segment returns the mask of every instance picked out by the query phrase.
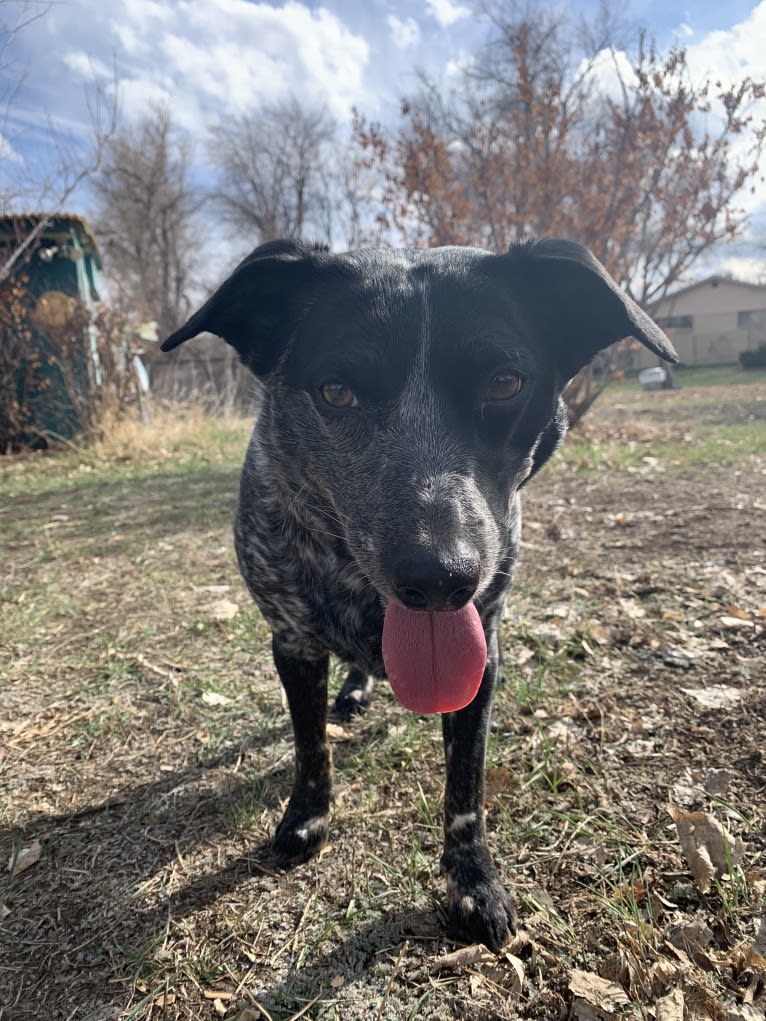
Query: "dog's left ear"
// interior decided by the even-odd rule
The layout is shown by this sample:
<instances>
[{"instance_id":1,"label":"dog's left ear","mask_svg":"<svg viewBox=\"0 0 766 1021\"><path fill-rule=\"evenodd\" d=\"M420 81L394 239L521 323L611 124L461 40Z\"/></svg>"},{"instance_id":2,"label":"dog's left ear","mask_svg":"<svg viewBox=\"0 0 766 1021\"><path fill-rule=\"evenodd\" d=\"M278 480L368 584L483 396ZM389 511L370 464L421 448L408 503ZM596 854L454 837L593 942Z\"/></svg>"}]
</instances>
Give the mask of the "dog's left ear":
<instances>
[{"instance_id":1,"label":"dog's left ear","mask_svg":"<svg viewBox=\"0 0 766 1021\"><path fill-rule=\"evenodd\" d=\"M522 307L529 316L531 325L541 333L564 380L569 380L601 350L626 337L633 337L667 362L678 362L678 356L667 337L645 312L626 294L587 248L575 242L555 238L511 246L507 255L499 257L513 267L512 280Z\"/></svg>"},{"instance_id":2,"label":"dog's left ear","mask_svg":"<svg viewBox=\"0 0 766 1021\"><path fill-rule=\"evenodd\" d=\"M305 304L305 292L320 266L327 261L328 246L287 240L267 242L257 248L241 262L204 305L162 343L161 350L167 352L203 332L210 332L222 338L235 348L244 364L257 376L266 376L275 366L288 343Z\"/></svg>"}]
</instances>

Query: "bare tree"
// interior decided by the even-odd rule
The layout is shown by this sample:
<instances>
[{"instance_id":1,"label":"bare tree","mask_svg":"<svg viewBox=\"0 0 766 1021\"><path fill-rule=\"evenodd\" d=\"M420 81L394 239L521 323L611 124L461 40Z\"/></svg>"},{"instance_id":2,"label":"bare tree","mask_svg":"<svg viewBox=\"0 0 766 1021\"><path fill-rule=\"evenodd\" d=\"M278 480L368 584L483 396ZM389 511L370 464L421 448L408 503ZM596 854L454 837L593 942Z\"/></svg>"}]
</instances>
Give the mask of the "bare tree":
<instances>
[{"instance_id":1,"label":"bare tree","mask_svg":"<svg viewBox=\"0 0 766 1021\"><path fill-rule=\"evenodd\" d=\"M92 182L97 201L94 219L96 233L102 244L109 279L117 291L120 306L141 319L156 321L163 337L173 331L189 313L189 294L197 267L198 219L203 198L191 180L191 145L173 124L169 110L163 106L156 106L136 124L119 130L107 145L102 169Z\"/></svg>"},{"instance_id":2,"label":"bare tree","mask_svg":"<svg viewBox=\"0 0 766 1021\"><path fill-rule=\"evenodd\" d=\"M766 126L754 118L754 104L765 96L764 83L746 78L731 85L692 82L683 48L660 54L640 36L631 56L608 45L613 26L603 11L589 31L575 28L560 8L535 5L533 11L512 0L483 0L494 30L487 45L466 68L459 92L448 95L428 81L419 94L404 102L401 126L395 134L362 123L360 137L370 153L376 151L388 186L385 199L391 220L407 238L429 244L478 243L498 251L527 234L558 234L586 243L639 302L654 303L711 247L740 235L747 221L736 201L755 180L766 137Z\"/></svg>"},{"instance_id":3,"label":"bare tree","mask_svg":"<svg viewBox=\"0 0 766 1021\"><path fill-rule=\"evenodd\" d=\"M115 77L107 87L94 81L84 96L93 144L83 148L81 140L74 141L59 130L51 119L47 119L47 157L44 171L29 167L14 149L14 134L11 129L15 107L24 90L24 70L15 60L14 46L20 35L34 22L46 15L52 5L44 0L0 0L0 215L20 211L25 204L47 214L36 219L33 228L19 236L14 244L4 247L0 255L0 283L9 278L24 259L34 248L51 221L77 191L100 167L106 145L115 128L117 112Z\"/></svg>"},{"instance_id":4,"label":"bare tree","mask_svg":"<svg viewBox=\"0 0 766 1021\"><path fill-rule=\"evenodd\" d=\"M305 106L292 98L260 108L256 113L229 120L212 131L209 153L219 175L213 198L223 219L241 235L263 241L282 236L306 236L329 240L333 225L337 124L324 107Z\"/></svg>"}]
</instances>

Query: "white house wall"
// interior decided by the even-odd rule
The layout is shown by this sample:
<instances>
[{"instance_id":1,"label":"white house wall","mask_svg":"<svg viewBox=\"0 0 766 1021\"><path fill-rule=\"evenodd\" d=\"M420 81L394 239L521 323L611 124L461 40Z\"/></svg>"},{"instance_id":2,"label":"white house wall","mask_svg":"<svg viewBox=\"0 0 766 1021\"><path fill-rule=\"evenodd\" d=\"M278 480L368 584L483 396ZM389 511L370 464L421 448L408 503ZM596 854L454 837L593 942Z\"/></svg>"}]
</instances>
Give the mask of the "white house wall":
<instances>
[{"instance_id":1,"label":"white house wall","mask_svg":"<svg viewBox=\"0 0 766 1021\"><path fill-rule=\"evenodd\" d=\"M741 351L756 347L766 339L759 331L740 326L739 313L746 312L766 311L766 286L754 286L720 278L715 282L709 280L688 288L666 298L651 310L654 318L661 321L671 317L692 316L693 328L678 328L666 330L679 354L682 364L690 366L737 364ZM639 369L658 364L658 358L641 347L633 353L630 369Z\"/></svg>"}]
</instances>

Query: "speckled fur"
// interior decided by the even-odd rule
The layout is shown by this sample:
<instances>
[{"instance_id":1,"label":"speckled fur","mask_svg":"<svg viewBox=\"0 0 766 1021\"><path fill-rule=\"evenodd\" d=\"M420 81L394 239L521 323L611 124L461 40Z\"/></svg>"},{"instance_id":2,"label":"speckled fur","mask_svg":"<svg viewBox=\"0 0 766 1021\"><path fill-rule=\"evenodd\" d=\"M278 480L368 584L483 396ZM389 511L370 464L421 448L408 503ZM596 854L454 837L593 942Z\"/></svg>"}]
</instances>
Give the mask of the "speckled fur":
<instances>
[{"instance_id":1,"label":"speckled fur","mask_svg":"<svg viewBox=\"0 0 766 1021\"><path fill-rule=\"evenodd\" d=\"M373 678L385 678L380 638L387 604L400 598L393 565L399 552L445 556L467 548L477 571L470 592L484 627L489 655L479 693L467 707L442 717L446 765L444 869L451 926L457 935L500 948L514 927L513 909L487 849L484 818L484 760L493 691L499 672L498 628L518 554L521 518L519 490L552 454L566 430L561 385L599 349L624 336L633 335L663 357L674 358L666 339L585 250L565 241L519 245L501 257L474 249L367 251L333 255L323 247L276 241L254 251L189 322L163 344L167 350L207 329L232 344L263 385L263 400L242 472L234 537L240 568L249 590L272 629L274 660L288 699L295 737L296 771L292 796L273 841L284 864L306 860L326 841L332 792L331 752L326 736L328 663L331 654L349 664L349 674L335 707L344 717L366 708ZM525 379L519 398L495 403L481 396L497 367ZM339 381L362 396L357 406L337 411L322 401L322 383Z\"/></svg>"}]
</instances>

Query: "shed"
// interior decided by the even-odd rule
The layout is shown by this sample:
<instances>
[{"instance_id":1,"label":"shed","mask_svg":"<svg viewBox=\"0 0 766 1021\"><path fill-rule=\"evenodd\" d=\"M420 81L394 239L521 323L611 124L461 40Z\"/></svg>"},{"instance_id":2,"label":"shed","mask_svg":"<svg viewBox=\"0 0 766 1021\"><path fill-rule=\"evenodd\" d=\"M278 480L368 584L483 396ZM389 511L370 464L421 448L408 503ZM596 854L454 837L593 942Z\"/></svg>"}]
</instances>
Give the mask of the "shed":
<instances>
[{"instance_id":1,"label":"shed","mask_svg":"<svg viewBox=\"0 0 766 1021\"><path fill-rule=\"evenodd\" d=\"M63 213L54 214L30 213L0 217L0 266L15 251L33 237L12 269L12 277L24 289L24 342L30 351L20 350L17 361L15 394L3 389L4 401L15 397L24 401L29 410L25 426L26 438L52 436L71 437L83 424L76 406L99 381L99 365L94 335L86 327L75 338L66 373L62 372L56 337L74 318L79 303L92 309L99 300L101 258L94 235L86 220L79 215ZM0 342L8 349L21 339L8 333L8 324L2 324Z\"/></svg>"}]
</instances>

